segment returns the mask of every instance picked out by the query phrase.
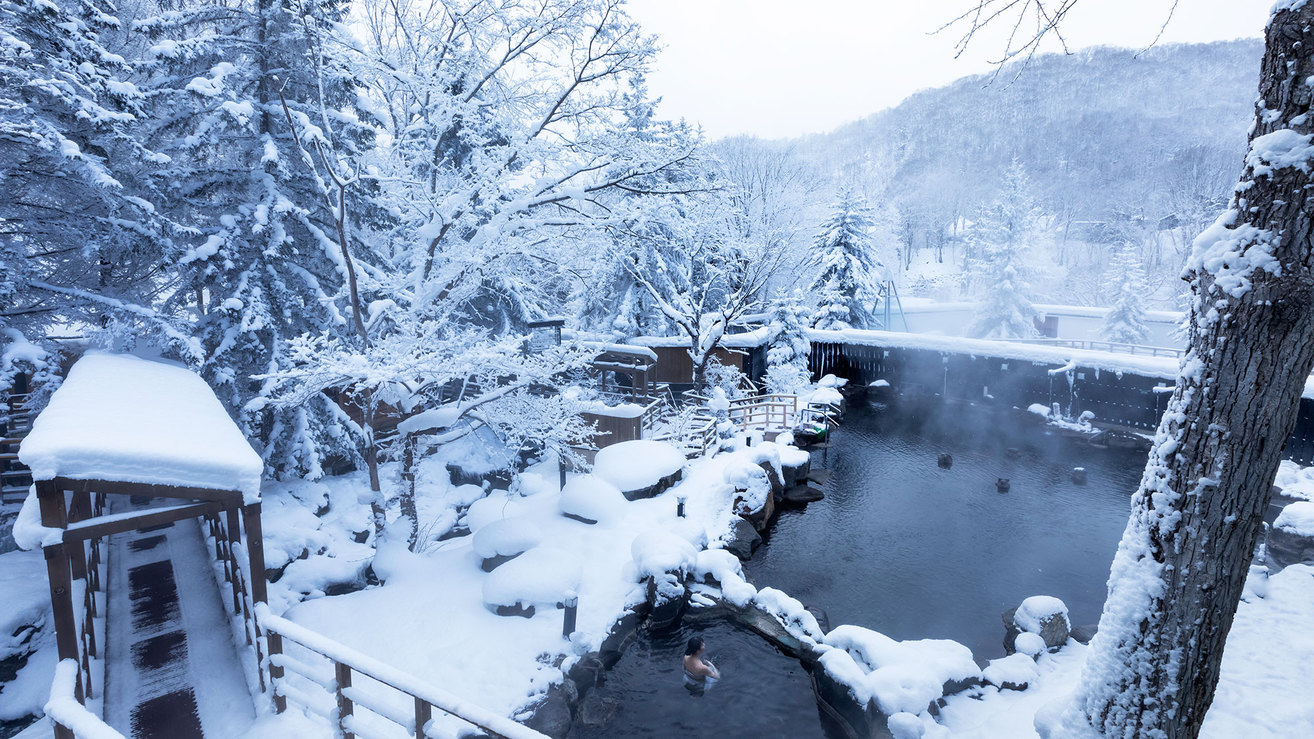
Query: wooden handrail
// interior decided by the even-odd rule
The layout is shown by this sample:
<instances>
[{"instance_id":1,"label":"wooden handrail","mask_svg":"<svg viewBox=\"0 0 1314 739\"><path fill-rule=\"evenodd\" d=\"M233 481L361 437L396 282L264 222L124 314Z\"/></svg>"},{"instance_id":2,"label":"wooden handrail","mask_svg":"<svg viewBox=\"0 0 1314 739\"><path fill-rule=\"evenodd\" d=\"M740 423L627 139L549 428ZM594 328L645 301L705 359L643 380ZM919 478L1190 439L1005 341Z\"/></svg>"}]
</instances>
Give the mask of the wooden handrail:
<instances>
[{"instance_id":1,"label":"wooden handrail","mask_svg":"<svg viewBox=\"0 0 1314 739\"><path fill-rule=\"evenodd\" d=\"M357 704L413 733L419 739L425 739L432 707L505 739L546 739L545 735L498 714L422 681L380 661L272 613L265 604L259 602L256 606L257 621L270 638L271 664L275 654L279 654L274 637L284 638L324 657L334 664L335 678L335 697L338 707L340 729L347 738L355 736L350 730L352 722L348 720ZM356 672L412 698L415 710L414 723L398 721L396 717L370 707L360 701L361 693L351 688L351 675ZM283 671L281 665L276 672L271 669L274 691L282 690Z\"/></svg>"}]
</instances>

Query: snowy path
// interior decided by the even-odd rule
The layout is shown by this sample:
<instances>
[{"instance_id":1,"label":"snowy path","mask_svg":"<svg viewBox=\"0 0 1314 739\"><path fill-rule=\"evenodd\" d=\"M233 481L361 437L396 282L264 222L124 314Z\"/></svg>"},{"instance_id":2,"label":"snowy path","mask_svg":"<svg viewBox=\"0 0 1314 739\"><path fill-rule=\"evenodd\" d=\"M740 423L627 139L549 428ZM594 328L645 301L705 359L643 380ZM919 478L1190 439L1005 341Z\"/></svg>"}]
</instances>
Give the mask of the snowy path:
<instances>
[{"instance_id":1,"label":"snowy path","mask_svg":"<svg viewBox=\"0 0 1314 739\"><path fill-rule=\"evenodd\" d=\"M214 739L239 735L254 721L253 703L234 646L227 617L211 568L199 521L193 519L112 537L110 548L105 721L126 735L135 738Z\"/></svg>"}]
</instances>

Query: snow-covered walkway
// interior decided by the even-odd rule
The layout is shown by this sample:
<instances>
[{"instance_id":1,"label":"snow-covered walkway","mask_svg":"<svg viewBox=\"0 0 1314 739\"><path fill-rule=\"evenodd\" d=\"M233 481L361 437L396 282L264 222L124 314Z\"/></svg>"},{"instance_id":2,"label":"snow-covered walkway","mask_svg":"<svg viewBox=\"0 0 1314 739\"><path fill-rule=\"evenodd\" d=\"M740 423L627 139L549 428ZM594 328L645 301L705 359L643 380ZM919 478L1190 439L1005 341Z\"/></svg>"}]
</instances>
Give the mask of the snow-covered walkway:
<instances>
[{"instance_id":1,"label":"snow-covered walkway","mask_svg":"<svg viewBox=\"0 0 1314 739\"><path fill-rule=\"evenodd\" d=\"M107 614L107 659L105 721L125 735L137 738L217 739L239 735L254 721L254 708L233 642L227 615L214 578L198 520L192 519L113 536L110 542Z\"/></svg>"}]
</instances>

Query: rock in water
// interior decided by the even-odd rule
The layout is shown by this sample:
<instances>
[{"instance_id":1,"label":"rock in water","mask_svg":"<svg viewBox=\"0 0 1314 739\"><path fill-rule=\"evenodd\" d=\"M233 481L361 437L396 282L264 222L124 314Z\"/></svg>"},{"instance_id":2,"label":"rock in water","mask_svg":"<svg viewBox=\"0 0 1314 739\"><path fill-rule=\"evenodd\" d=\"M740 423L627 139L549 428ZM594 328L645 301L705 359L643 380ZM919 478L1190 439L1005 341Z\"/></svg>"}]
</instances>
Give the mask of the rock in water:
<instances>
[{"instance_id":1,"label":"rock in water","mask_svg":"<svg viewBox=\"0 0 1314 739\"><path fill-rule=\"evenodd\" d=\"M939 453L937 462L939 467L943 469L950 469L953 465L953 458L951 454L947 453Z\"/></svg>"},{"instance_id":2,"label":"rock in water","mask_svg":"<svg viewBox=\"0 0 1314 739\"><path fill-rule=\"evenodd\" d=\"M1085 485L1087 481L1087 470L1083 467L1074 467L1071 473L1071 478L1073 483L1079 485Z\"/></svg>"},{"instance_id":3,"label":"rock in water","mask_svg":"<svg viewBox=\"0 0 1314 739\"><path fill-rule=\"evenodd\" d=\"M1003 493L1007 493L1011 488L1010 478L997 478L996 487L998 492Z\"/></svg>"}]
</instances>

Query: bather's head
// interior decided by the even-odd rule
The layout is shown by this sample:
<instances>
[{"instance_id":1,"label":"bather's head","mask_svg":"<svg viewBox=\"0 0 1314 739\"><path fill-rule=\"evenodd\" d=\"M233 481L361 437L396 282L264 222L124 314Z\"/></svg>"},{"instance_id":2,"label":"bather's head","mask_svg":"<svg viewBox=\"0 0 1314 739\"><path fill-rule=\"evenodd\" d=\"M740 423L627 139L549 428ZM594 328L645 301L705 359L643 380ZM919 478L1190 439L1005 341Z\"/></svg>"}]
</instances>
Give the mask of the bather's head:
<instances>
[{"instance_id":1,"label":"bather's head","mask_svg":"<svg viewBox=\"0 0 1314 739\"><path fill-rule=\"evenodd\" d=\"M685 656L695 656L701 652L705 645L704 640L699 637L691 637L686 646Z\"/></svg>"}]
</instances>

